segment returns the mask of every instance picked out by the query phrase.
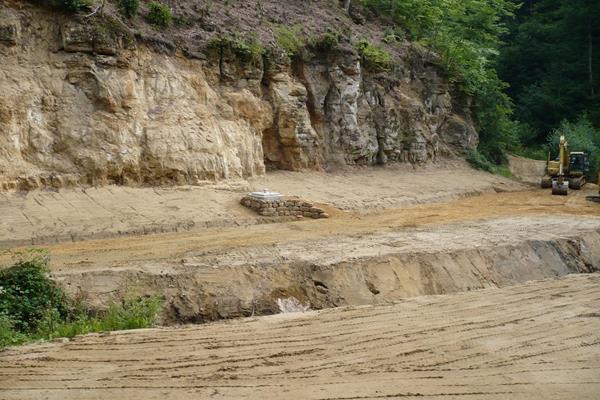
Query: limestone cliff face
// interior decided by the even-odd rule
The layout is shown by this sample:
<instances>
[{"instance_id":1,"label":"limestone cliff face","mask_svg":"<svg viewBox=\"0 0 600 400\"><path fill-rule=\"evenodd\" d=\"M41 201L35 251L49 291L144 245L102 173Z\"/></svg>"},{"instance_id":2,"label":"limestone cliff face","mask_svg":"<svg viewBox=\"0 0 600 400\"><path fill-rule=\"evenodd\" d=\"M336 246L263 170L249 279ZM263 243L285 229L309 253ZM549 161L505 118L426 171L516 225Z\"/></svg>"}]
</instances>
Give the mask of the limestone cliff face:
<instances>
[{"instance_id":1,"label":"limestone cliff face","mask_svg":"<svg viewBox=\"0 0 600 400\"><path fill-rule=\"evenodd\" d=\"M336 165L384 163L394 161L419 163L459 154L476 145L477 135L467 114L456 112L447 85L435 66L420 64L418 51L403 67L391 74L372 74L364 69L357 54L353 50L339 51L307 61L290 63L284 56L266 66L262 63L244 63L231 53L185 55L177 49L162 52L131 35L98 23L33 8L17 9L2 7L0 11L0 189L26 189L45 186L58 187L80 184L198 184L205 181L243 178L264 173L266 168L300 169L326 169Z\"/></svg>"}]
</instances>

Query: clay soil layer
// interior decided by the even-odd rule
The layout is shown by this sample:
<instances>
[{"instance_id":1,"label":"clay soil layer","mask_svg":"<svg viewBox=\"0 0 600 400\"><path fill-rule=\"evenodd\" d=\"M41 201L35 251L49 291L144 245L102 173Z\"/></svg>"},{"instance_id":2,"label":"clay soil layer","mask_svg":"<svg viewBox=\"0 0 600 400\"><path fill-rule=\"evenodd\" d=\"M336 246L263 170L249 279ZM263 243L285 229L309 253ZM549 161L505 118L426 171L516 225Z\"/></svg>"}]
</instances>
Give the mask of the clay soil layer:
<instances>
[{"instance_id":1,"label":"clay soil layer","mask_svg":"<svg viewBox=\"0 0 600 400\"><path fill-rule=\"evenodd\" d=\"M403 399L597 399L600 387L600 277L597 273L528 283L510 287L450 295L418 297L392 305L342 308L316 312L286 314L193 326L118 332L80 337L70 342L33 345L11 349L0 355L0 397L7 400L46 399L76 400L117 398L138 399Z\"/></svg>"}]
</instances>

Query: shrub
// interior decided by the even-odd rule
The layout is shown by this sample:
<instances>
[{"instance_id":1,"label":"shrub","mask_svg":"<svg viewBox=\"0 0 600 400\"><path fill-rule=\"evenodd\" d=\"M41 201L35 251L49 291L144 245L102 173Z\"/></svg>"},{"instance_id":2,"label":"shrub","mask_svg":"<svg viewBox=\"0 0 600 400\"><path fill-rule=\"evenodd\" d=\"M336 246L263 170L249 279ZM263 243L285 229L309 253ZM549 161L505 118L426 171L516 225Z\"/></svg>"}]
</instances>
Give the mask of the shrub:
<instances>
[{"instance_id":1,"label":"shrub","mask_svg":"<svg viewBox=\"0 0 600 400\"><path fill-rule=\"evenodd\" d=\"M338 45L342 36L338 32L328 29L325 34L317 38L313 38L310 42L310 47L314 50L318 52L326 53L331 51L335 49Z\"/></svg>"},{"instance_id":2,"label":"shrub","mask_svg":"<svg viewBox=\"0 0 600 400\"><path fill-rule=\"evenodd\" d=\"M384 37L383 42L388 43L400 42L401 41L405 39L405 32L401 29L402 28L389 26L384 28Z\"/></svg>"},{"instance_id":3,"label":"shrub","mask_svg":"<svg viewBox=\"0 0 600 400\"><path fill-rule=\"evenodd\" d=\"M148 18L151 23L155 26L161 28L166 27L171 24L172 18L172 14L171 9L167 6L157 2L152 1L149 5L149 10Z\"/></svg>"},{"instance_id":4,"label":"shrub","mask_svg":"<svg viewBox=\"0 0 600 400\"><path fill-rule=\"evenodd\" d=\"M47 256L44 252L26 254L27 259L21 260L11 267L0 271L0 286L2 294L0 298L0 313L10 318L15 329L21 332L33 332L38 328L38 324L48 312L55 312L62 316L66 316L68 309L66 297L62 290L48 277Z\"/></svg>"},{"instance_id":5,"label":"shrub","mask_svg":"<svg viewBox=\"0 0 600 400\"><path fill-rule=\"evenodd\" d=\"M136 329L148 327L154 325L163 303L162 299L155 297L139 297L135 298L129 298L117 303L111 303L106 313L101 317L100 322L101 330L107 331L129 329Z\"/></svg>"},{"instance_id":6,"label":"shrub","mask_svg":"<svg viewBox=\"0 0 600 400\"><path fill-rule=\"evenodd\" d=\"M357 44L357 49L362 58L364 67L368 70L375 72L389 71L392 66L392 56L388 52L381 48L370 43L366 40L362 39Z\"/></svg>"},{"instance_id":7,"label":"shrub","mask_svg":"<svg viewBox=\"0 0 600 400\"><path fill-rule=\"evenodd\" d=\"M527 158L537 160L541 160L545 161L547 158L547 150L543 148L519 147L514 152L516 155Z\"/></svg>"},{"instance_id":8,"label":"shrub","mask_svg":"<svg viewBox=\"0 0 600 400\"><path fill-rule=\"evenodd\" d=\"M14 328L14 322L11 318L4 314L0 314L0 349L7 346L14 345L22 343L26 341L26 336L18 332Z\"/></svg>"},{"instance_id":9,"label":"shrub","mask_svg":"<svg viewBox=\"0 0 600 400\"><path fill-rule=\"evenodd\" d=\"M473 168L483 170L491 173L495 173L495 168L493 164L484 156L480 152L476 150L470 150L467 154L466 159Z\"/></svg>"},{"instance_id":10,"label":"shrub","mask_svg":"<svg viewBox=\"0 0 600 400\"><path fill-rule=\"evenodd\" d=\"M288 57L293 58L299 56L306 44L304 39L300 33L301 28L297 26L290 28L283 26L276 29L276 40L280 47L286 51Z\"/></svg>"},{"instance_id":11,"label":"shrub","mask_svg":"<svg viewBox=\"0 0 600 400\"><path fill-rule=\"evenodd\" d=\"M223 36L214 38L209 42L209 48L218 50L221 52L226 52L228 51L235 55L242 63L251 63L256 65L259 64L265 51L256 38L252 38L252 40L245 40L238 35L229 33Z\"/></svg>"},{"instance_id":12,"label":"shrub","mask_svg":"<svg viewBox=\"0 0 600 400\"><path fill-rule=\"evenodd\" d=\"M86 308L84 304L67 296L56 283L48 277L48 258L46 252L34 251L19 255L23 258L10 268L0 270L0 348L39 339L49 339L57 337L70 337L84 333L149 327L156 323L163 301L157 297L143 297L131 298L118 302L110 303L107 310L96 315Z\"/></svg>"},{"instance_id":13,"label":"shrub","mask_svg":"<svg viewBox=\"0 0 600 400\"><path fill-rule=\"evenodd\" d=\"M87 6L90 4L88 0L62 0L62 7L69 11L78 11Z\"/></svg>"},{"instance_id":14,"label":"shrub","mask_svg":"<svg viewBox=\"0 0 600 400\"><path fill-rule=\"evenodd\" d=\"M119 9L120 11L125 17L130 18L134 17L138 13L139 7L139 0L119 0Z\"/></svg>"}]
</instances>

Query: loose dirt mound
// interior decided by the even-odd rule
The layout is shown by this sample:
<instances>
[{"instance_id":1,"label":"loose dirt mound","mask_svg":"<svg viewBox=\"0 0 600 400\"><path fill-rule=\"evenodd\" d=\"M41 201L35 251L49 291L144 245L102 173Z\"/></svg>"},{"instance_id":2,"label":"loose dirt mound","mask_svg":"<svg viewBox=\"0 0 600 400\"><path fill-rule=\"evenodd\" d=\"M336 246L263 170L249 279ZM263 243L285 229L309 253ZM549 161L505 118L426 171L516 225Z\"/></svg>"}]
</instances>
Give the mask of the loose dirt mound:
<instances>
[{"instance_id":1,"label":"loose dirt mound","mask_svg":"<svg viewBox=\"0 0 600 400\"><path fill-rule=\"evenodd\" d=\"M0 388L3 399L94 399L121 398L150 400L211 398L220 399L378 399L382 398L449 399L596 399L600 389L599 361L600 357L600 276L592 274L456 295L421 297L390 306L351 308L249 319L186 328L133 331L80 337L70 342L35 345L12 349L0 355Z\"/></svg>"}]
</instances>

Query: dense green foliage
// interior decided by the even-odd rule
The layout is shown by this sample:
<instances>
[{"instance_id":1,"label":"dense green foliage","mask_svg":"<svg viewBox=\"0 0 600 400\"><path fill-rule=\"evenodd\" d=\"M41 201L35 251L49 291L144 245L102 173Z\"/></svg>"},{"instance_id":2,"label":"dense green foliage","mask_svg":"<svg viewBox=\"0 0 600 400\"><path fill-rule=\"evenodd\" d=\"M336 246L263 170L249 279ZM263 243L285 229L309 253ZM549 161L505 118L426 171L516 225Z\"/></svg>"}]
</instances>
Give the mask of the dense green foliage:
<instances>
[{"instance_id":1,"label":"dense green foliage","mask_svg":"<svg viewBox=\"0 0 600 400\"><path fill-rule=\"evenodd\" d=\"M66 298L61 289L48 277L47 258L44 253L35 253L20 261L10 268L0 270L0 315L10 316L13 325L18 331L31 332L36 330L40 322L48 312L55 312L62 317L66 317L67 311Z\"/></svg>"},{"instance_id":2,"label":"dense green foliage","mask_svg":"<svg viewBox=\"0 0 600 400\"><path fill-rule=\"evenodd\" d=\"M87 7L91 4L91 0L30 0L33 2L41 5L46 6L62 9L71 12L75 12Z\"/></svg>"},{"instance_id":3,"label":"dense green foliage","mask_svg":"<svg viewBox=\"0 0 600 400\"><path fill-rule=\"evenodd\" d=\"M98 315L89 312L83 303L67 296L57 284L49 278L47 253L35 251L21 254L18 262L11 267L0 270L0 348L33 340L67 337L92 332L140 328L154 326L163 301L154 297L129 299L116 303L111 303L106 311Z\"/></svg>"},{"instance_id":4,"label":"dense green foliage","mask_svg":"<svg viewBox=\"0 0 600 400\"><path fill-rule=\"evenodd\" d=\"M558 127L551 132L547 139L547 144L545 147L550 153L552 157L557 156L560 136L565 136L569 146L569 151L582 151L588 153L590 162L590 168L589 177L595 180L598 172L598 166L600 159L600 130L594 128L589 119L584 115L575 122L571 122L567 120L563 120Z\"/></svg>"},{"instance_id":5,"label":"dense green foliage","mask_svg":"<svg viewBox=\"0 0 600 400\"><path fill-rule=\"evenodd\" d=\"M484 156L476 150L472 150L467 153L466 159L472 167L483 170L489 172L494 172L494 165Z\"/></svg>"},{"instance_id":6,"label":"dense green foliage","mask_svg":"<svg viewBox=\"0 0 600 400\"><path fill-rule=\"evenodd\" d=\"M281 26L276 29L276 38L277 42L281 48L285 51L289 58L293 58L299 56L301 52L304 48L306 44L305 40L300 33L301 29L299 26L289 27L285 26Z\"/></svg>"},{"instance_id":7,"label":"dense green foliage","mask_svg":"<svg viewBox=\"0 0 600 400\"><path fill-rule=\"evenodd\" d=\"M374 45L364 39L357 42L357 49L362 58L363 64L366 69L376 72L388 71L391 69L393 60L391 54L380 47Z\"/></svg>"},{"instance_id":8,"label":"dense green foliage","mask_svg":"<svg viewBox=\"0 0 600 400\"><path fill-rule=\"evenodd\" d=\"M502 175L506 177L512 176L512 174L506 165L502 164L501 165L497 165L491 162L481 153L477 150L470 150L466 156L466 160L473 168L483 170L492 173Z\"/></svg>"},{"instance_id":9,"label":"dense green foliage","mask_svg":"<svg viewBox=\"0 0 600 400\"><path fill-rule=\"evenodd\" d=\"M390 16L398 26L405 28L412 37L439 55L441 65L448 74L451 81L465 93L473 98L473 107L475 119L480 135L480 152L486 157L498 163L504 162L504 151L516 145L515 125L510 119L512 108L511 100L504 91L506 86L498 77L495 68L501 42L501 36L507 32L505 20L513 14L518 5L508 0L363 0L364 5L382 15Z\"/></svg>"},{"instance_id":10,"label":"dense green foliage","mask_svg":"<svg viewBox=\"0 0 600 400\"><path fill-rule=\"evenodd\" d=\"M148 18L151 23L155 26L161 28L167 27L171 24L172 20L172 11L168 6L158 2L154 2L154 1L149 4L149 11Z\"/></svg>"},{"instance_id":11,"label":"dense green foliage","mask_svg":"<svg viewBox=\"0 0 600 400\"><path fill-rule=\"evenodd\" d=\"M77 11L89 5L89 1L87 0L62 0L63 6L66 9L70 11Z\"/></svg>"},{"instance_id":12,"label":"dense green foliage","mask_svg":"<svg viewBox=\"0 0 600 400\"><path fill-rule=\"evenodd\" d=\"M248 41L241 36L229 33L222 36L218 36L214 38L209 42L208 46L210 49L217 50L222 55L229 52L238 58L244 64L250 63L255 65L259 64L265 51L259 41L255 37Z\"/></svg>"},{"instance_id":13,"label":"dense green foliage","mask_svg":"<svg viewBox=\"0 0 600 400\"><path fill-rule=\"evenodd\" d=\"M311 38L309 42L309 46L314 52L321 53L327 53L333 51L338 45L341 39L341 35L337 32L328 28L327 30L322 36L316 37Z\"/></svg>"},{"instance_id":14,"label":"dense green foliage","mask_svg":"<svg viewBox=\"0 0 600 400\"><path fill-rule=\"evenodd\" d=\"M507 92L515 101L515 118L521 122L524 128L520 132L521 139L526 146L536 146L544 143L548 134L560 124L564 118L575 122L584 112L595 127L600 127L600 59L597 55L600 48L600 1L592 0L527 0L517 13L517 18L509 23L510 32L505 39L506 44L501 48L501 57L498 68L501 78L510 84Z\"/></svg>"},{"instance_id":15,"label":"dense green foliage","mask_svg":"<svg viewBox=\"0 0 600 400\"><path fill-rule=\"evenodd\" d=\"M131 18L137 15L139 8L139 0L119 0L119 9L122 14L128 18Z\"/></svg>"}]
</instances>

